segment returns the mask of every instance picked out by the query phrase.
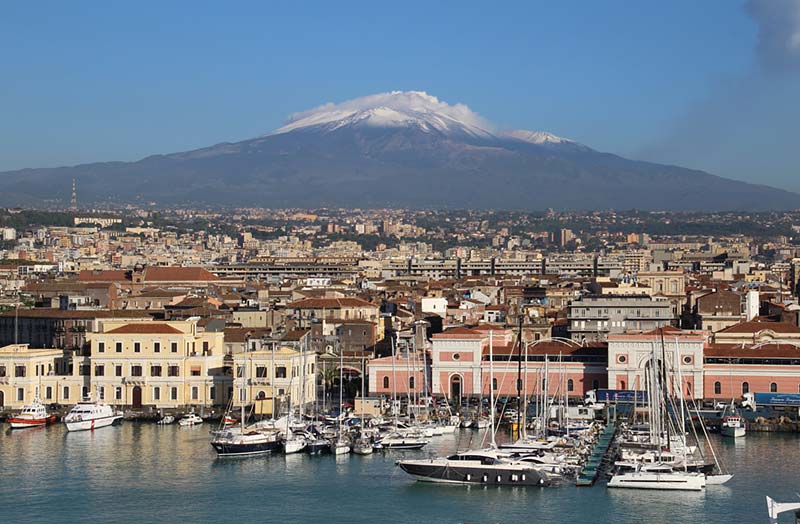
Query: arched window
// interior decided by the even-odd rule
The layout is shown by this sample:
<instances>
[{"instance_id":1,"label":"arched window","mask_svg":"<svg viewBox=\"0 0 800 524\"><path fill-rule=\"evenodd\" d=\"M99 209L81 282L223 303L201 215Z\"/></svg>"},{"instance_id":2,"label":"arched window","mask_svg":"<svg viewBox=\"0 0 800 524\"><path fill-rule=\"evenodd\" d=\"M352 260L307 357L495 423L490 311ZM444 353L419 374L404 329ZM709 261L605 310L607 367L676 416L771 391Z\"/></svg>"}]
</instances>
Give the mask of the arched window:
<instances>
[{"instance_id":1,"label":"arched window","mask_svg":"<svg viewBox=\"0 0 800 524\"><path fill-rule=\"evenodd\" d=\"M492 388L493 390L497 390L497 386L498 386L496 377L495 379L494 377L492 380Z\"/></svg>"},{"instance_id":2,"label":"arched window","mask_svg":"<svg viewBox=\"0 0 800 524\"><path fill-rule=\"evenodd\" d=\"M409 389L414 389L415 387L415 381L414 377L409 377Z\"/></svg>"},{"instance_id":3,"label":"arched window","mask_svg":"<svg viewBox=\"0 0 800 524\"><path fill-rule=\"evenodd\" d=\"M774 393L778 391L777 383L773 382L770 385L770 392L772 392Z\"/></svg>"},{"instance_id":4,"label":"arched window","mask_svg":"<svg viewBox=\"0 0 800 524\"><path fill-rule=\"evenodd\" d=\"M714 383L714 394L716 395L720 395L721 393L721 383L718 381Z\"/></svg>"},{"instance_id":5,"label":"arched window","mask_svg":"<svg viewBox=\"0 0 800 524\"><path fill-rule=\"evenodd\" d=\"M574 390L574 380L572 379L568 379L567 384L567 388L568 392L573 392Z\"/></svg>"},{"instance_id":6,"label":"arched window","mask_svg":"<svg viewBox=\"0 0 800 524\"><path fill-rule=\"evenodd\" d=\"M742 393L744 394L749 392L749 383L747 382L743 382L742 385Z\"/></svg>"},{"instance_id":7,"label":"arched window","mask_svg":"<svg viewBox=\"0 0 800 524\"><path fill-rule=\"evenodd\" d=\"M389 378L388 376L384 376L383 379L383 387L384 389L388 389L389 387Z\"/></svg>"},{"instance_id":8,"label":"arched window","mask_svg":"<svg viewBox=\"0 0 800 524\"><path fill-rule=\"evenodd\" d=\"M266 397L265 391L262 390L257 393L257 400L264 400Z\"/></svg>"}]
</instances>

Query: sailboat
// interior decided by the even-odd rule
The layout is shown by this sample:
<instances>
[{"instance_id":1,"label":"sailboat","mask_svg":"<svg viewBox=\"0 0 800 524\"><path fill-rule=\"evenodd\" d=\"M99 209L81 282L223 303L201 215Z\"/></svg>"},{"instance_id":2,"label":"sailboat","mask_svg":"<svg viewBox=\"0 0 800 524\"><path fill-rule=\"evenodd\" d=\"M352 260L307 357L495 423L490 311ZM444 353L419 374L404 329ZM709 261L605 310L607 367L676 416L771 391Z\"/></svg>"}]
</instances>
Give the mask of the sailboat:
<instances>
[{"instance_id":1,"label":"sailboat","mask_svg":"<svg viewBox=\"0 0 800 524\"><path fill-rule=\"evenodd\" d=\"M211 445L219 456L241 456L271 453L280 449L281 444L279 431L273 428L246 428L246 400L245 386L247 382L247 370L248 364L246 354L243 358L242 386L240 393L241 410L239 427L225 427L221 430L212 433ZM245 353L249 345L245 344Z\"/></svg>"},{"instance_id":2,"label":"sailboat","mask_svg":"<svg viewBox=\"0 0 800 524\"><path fill-rule=\"evenodd\" d=\"M362 361L361 390L361 417L359 438L353 443L353 447L352 449L353 453L360 455L368 455L373 453L373 441L365 434L364 389L364 365Z\"/></svg>"},{"instance_id":3,"label":"sailboat","mask_svg":"<svg viewBox=\"0 0 800 524\"><path fill-rule=\"evenodd\" d=\"M298 453L304 450L307 444L307 438L302 434L293 432L290 427L290 423L293 411L291 402L293 395L291 394L293 378L290 379L289 392L290 390L288 412L286 419L286 425L284 445L284 450L285 454L291 454Z\"/></svg>"},{"instance_id":4,"label":"sailboat","mask_svg":"<svg viewBox=\"0 0 800 524\"><path fill-rule=\"evenodd\" d=\"M350 441L345 434L342 425L344 417L343 400L343 351L339 349L340 357L339 388L339 407L338 426L336 439L330 444L331 452L335 455L341 455L350 453L351 450Z\"/></svg>"},{"instance_id":5,"label":"sailboat","mask_svg":"<svg viewBox=\"0 0 800 524\"><path fill-rule=\"evenodd\" d=\"M800 503L780 503L768 496L766 496L767 507L770 520L770 524L777 524L778 520L778 516L782 513L790 511L800 512Z\"/></svg>"}]
</instances>

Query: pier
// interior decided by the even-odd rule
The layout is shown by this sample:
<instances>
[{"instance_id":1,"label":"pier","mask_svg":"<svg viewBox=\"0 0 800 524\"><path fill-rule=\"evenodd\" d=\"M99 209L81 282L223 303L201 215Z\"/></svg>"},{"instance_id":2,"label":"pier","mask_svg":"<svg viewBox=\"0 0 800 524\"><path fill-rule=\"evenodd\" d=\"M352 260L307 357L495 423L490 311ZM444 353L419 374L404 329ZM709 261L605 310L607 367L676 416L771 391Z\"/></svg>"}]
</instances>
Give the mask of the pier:
<instances>
[{"instance_id":1,"label":"pier","mask_svg":"<svg viewBox=\"0 0 800 524\"><path fill-rule=\"evenodd\" d=\"M581 487L588 487L593 485L597 479L602 468L602 466L607 457L608 452L613 441L616 430L616 421L609 421L596 443L591 454L578 475L576 482L576 486Z\"/></svg>"}]
</instances>

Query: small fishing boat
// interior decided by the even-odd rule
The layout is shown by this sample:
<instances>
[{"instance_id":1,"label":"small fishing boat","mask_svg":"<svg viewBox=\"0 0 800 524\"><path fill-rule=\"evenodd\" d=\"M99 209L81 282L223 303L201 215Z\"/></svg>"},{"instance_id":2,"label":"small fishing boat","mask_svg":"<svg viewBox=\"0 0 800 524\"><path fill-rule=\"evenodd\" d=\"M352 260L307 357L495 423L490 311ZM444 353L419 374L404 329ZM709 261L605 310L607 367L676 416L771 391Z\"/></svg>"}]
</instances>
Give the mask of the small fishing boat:
<instances>
[{"instance_id":1,"label":"small fishing boat","mask_svg":"<svg viewBox=\"0 0 800 524\"><path fill-rule=\"evenodd\" d=\"M45 426L56 421L56 415L48 413L45 407L37 397L32 404L24 406L20 413L7 419L7 421L10 425L11 429L20 429Z\"/></svg>"},{"instance_id":2,"label":"small fishing boat","mask_svg":"<svg viewBox=\"0 0 800 524\"><path fill-rule=\"evenodd\" d=\"M723 436L735 438L744 437L746 434L746 429L744 421L739 415L730 415L723 418L720 431Z\"/></svg>"},{"instance_id":3,"label":"small fishing boat","mask_svg":"<svg viewBox=\"0 0 800 524\"><path fill-rule=\"evenodd\" d=\"M178 425L185 427L192 427L203 423L204 421L200 416L194 413L189 414L184 416L179 420Z\"/></svg>"}]
</instances>

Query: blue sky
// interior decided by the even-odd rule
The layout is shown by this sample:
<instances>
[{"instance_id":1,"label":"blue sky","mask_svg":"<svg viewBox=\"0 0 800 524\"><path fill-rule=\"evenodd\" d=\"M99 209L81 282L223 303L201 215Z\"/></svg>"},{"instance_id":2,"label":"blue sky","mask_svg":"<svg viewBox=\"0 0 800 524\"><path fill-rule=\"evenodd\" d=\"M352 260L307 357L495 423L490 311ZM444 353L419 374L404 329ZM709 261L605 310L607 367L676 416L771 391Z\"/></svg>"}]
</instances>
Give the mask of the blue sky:
<instances>
[{"instance_id":1,"label":"blue sky","mask_svg":"<svg viewBox=\"0 0 800 524\"><path fill-rule=\"evenodd\" d=\"M395 90L423 90L451 103L462 102L500 127L545 130L624 156L696 167L722 175L800 191L799 160L800 62L774 66L759 54L759 30L772 34L790 31L800 0L750 0L757 8L778 6L789 14L754 13L753 6L733 0L679 1L582 1L558 2L236 2L8 2L0 10L0 170L138 158L253 137L279 127L290 113L373 93Z\"/></svg>"}]
</instances>

